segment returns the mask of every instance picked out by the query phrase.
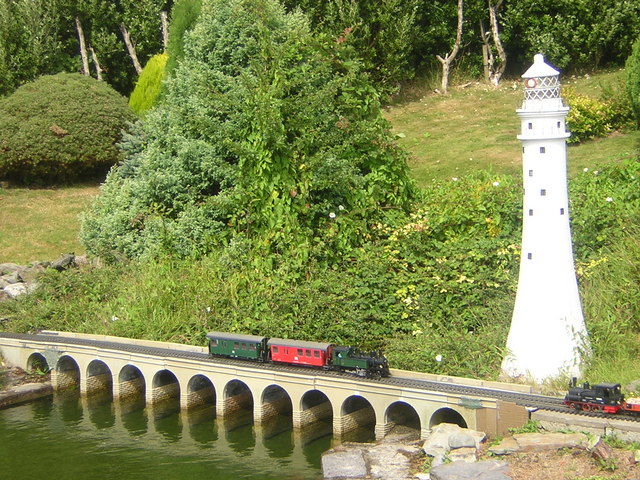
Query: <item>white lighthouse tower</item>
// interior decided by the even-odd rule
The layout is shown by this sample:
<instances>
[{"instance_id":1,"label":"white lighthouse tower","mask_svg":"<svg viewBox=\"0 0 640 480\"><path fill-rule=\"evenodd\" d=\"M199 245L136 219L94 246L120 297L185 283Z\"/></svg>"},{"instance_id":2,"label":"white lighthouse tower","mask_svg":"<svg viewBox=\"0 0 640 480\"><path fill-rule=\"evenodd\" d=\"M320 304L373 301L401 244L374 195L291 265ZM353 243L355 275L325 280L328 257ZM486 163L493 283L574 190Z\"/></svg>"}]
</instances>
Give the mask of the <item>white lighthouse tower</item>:
<instances>
[{"instance_id":1,"label":"white lighthouse tower","mask_svg":"<svg viewBox=\"0 0 640 480\"><path fill-rule=\"evenodd\" d=\"M502 363L503 373L510 377L521 377L539 382L563 374L578 376L580 372L581 355L589 345L574 267L568 205L566 141L570 135L564 126L569 107L564 106L560 93L559 72L544 62L543 55L536 55L532 66L522 76L524 80L524 101L517 113L521 120L521 132L518 136L523 146L523 224L520 269L516 300L507 345L508 352Z\"/></svg>"}]
</instances>

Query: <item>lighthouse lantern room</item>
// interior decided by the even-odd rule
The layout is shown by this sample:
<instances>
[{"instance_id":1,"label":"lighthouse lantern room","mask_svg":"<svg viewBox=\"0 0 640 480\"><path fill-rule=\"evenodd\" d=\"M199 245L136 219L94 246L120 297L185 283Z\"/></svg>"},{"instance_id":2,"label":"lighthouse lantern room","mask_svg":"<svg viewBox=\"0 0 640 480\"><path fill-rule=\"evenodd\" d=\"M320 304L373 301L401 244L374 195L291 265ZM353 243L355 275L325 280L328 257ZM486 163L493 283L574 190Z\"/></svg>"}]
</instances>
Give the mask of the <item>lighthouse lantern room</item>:
<instances>
[{"instance_id":1,"label":"lighthouse lantern room","mask_svg":"<svg viewBox=\"0 0 640 480\"><path fill-rule=\"evenodd\" d=\"M566 139L570 136L566 129L566 117L570 107L564 105L560 93L559 72L545 62L542 55L536 55L533 64L524 75L524 101L517 113L521 121L521 133L517 136L522 143L523 175L523 219L521 256L518 286L511 326L507 342L507 353L502 364L503 373L509 377L538 381L562 375L576 376L580 373L581 357L588 348L588 340L575 273L568 206Z\"/></svg>"}]
</instances>

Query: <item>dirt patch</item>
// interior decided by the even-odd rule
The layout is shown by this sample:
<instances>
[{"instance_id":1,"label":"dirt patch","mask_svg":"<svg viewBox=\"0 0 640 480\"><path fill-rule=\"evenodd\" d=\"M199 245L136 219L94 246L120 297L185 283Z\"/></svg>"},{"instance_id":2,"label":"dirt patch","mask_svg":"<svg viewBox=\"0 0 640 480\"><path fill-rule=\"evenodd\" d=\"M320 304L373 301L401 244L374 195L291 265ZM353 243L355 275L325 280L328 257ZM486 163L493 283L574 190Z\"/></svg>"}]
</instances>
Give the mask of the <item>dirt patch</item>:
<instances>
[{"instance_id":1,"label":"dirt patch","mask_svg":"<svg viewBox=\"0 0 640 480\"><path fill-rule=\"evenodd\" d=\"M591 453L584 450L575 448L549 452L529 453L520 453L490 458L508 462L509 466L508 476L514 480L623 480L640 478L640 467L633 462L633 451L618 449L613 449L613 455L606 463L592 457Z\"/></svg>"},{"instance_id":2,"label":"dirt patch","mask_svg":"<svg viewBox=\"0 0 640 480\"><path fill-rule=\"evenodd\" d=\"M0 391L4 391L16 386L33 383L44 383L50 381L50 374L30 373L16 367L6 367L0 366Z\"/></svg>"}]
</instances>

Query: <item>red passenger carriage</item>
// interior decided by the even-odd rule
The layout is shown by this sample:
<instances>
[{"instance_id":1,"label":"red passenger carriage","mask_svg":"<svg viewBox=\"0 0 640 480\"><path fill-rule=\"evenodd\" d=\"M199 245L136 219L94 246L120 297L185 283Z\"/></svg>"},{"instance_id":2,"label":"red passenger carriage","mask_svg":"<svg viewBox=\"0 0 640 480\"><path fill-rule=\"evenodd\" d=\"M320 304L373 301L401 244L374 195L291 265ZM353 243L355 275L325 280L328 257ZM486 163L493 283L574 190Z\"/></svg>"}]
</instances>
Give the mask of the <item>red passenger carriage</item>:
<instances>
[{"instance_id":1,"label":"red passenger carriage","mask_svg":"<svg viewBox=\"0 0 640 480\"><path fill-rule=\"evenodd\" d=\"M297 365L323 367L328 366L331 355L332 343L313 342L275 338L271 338L267 344L270 351L271 362Z\"/></svg>"}]
</instances>

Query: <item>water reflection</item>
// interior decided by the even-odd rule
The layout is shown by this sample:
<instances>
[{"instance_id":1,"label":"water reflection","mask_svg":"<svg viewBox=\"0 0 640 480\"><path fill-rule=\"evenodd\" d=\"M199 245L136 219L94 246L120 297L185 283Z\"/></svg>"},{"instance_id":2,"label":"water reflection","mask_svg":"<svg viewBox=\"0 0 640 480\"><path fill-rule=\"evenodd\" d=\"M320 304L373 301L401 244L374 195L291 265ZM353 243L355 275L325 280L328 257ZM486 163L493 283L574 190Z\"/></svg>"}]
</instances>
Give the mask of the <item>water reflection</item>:
<instances>
[{"instance_id":1,"label":"water reflection","mask_svg":"<svg viewBox=\"0 0 640 480\"><path fill-rule=\"evenodd\" d=\"M291 415L279 415L260 425L254 425L252 411L247 410L222 418L217 417L213 404L181 412L175 402L146 407L142 398L114 402L110 395L80 397L77 391L63 395L56 395L53 400L40 401L0 411L0 445L0 469L3 478L91 478L97 480L110 480L118 475L144 480L212 479L285 480L301 479L310 480L321 478L320 459L321 453L334 445L331 420L319 422L299 430L293 430ZM39 452L35 461L31 454L34 450ZM64 457L64 465L58 461Z\"/></svg>"},{"instance_id":2,"label":"water reflection","mask_svg":"<svg viewBox=\"0 0 640 480\"><path fill-rule=\"evenodd\" d=\"M113 398L110 391L92 395L85 398L86 400L87 409L89 413L89 417L94 426L98 429L103 429L113 427L115 424L115 409L113 403Z\"/></svg>"}]
</instances>

